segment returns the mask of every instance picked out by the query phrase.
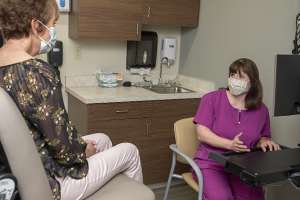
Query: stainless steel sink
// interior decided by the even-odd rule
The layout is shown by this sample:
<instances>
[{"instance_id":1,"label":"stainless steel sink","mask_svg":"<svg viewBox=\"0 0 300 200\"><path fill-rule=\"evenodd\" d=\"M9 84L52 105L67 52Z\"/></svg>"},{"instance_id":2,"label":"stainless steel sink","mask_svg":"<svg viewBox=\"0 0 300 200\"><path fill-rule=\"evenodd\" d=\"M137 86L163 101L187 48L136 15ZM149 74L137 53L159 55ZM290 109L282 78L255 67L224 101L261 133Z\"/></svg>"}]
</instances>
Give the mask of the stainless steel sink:
<instances>
[{"instance_id":1,"label":"stainless steel sink","mask_svg":"<svg viewBox=\"0 0 300 200\"><path fill-rule=\"evenodd\" d=\"M167 94L184 93L194 93L195 91L181 87L182 86L174 86L158 85L154 85L150 86L144 86L143 88L153 92L155 92L159 94Z\"/></svg>"}]
</instances>

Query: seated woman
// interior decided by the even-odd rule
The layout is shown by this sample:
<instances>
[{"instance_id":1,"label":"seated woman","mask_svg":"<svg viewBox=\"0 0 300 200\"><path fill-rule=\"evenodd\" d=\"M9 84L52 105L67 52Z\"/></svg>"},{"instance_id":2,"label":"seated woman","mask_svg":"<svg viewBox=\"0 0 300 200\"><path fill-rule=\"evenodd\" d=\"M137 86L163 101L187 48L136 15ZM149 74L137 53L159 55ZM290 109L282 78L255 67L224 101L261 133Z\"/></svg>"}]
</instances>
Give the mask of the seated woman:
<instances>
[{"instance_id":1,"label":"seated woman","mask_svg":"<svg viewBox=\"0 0 300 200\"><path fill-rule=\"evenodd\" d=\"M56 41L56 31L55 24L59 16L59 10L55 0L1 0L0 5L0 23L2 34L7 42L0 50L0 86L10 95L22 114L30 130L31 135L35 143L46 172L53 195L53 199L61 199L65 200L84 199L92 194L118 173L123 173L139 182L143 181L141 165L138 149L133 145L128 143L119 144L113 147L109 138L101 133L89 135L82 137L76 130L68 116L63 101L61 91L61 83L53 67L41 60L33 58L35 55L49 52L53 47Z\"/></svg>"},{"instance_id":2,"label":"seated woman","mask_svg":"<svg viewBox=\"0 0 300 200\"><path fill-rule=\"evenodd\" d=\"M271 135L270 130L270 122L268 109L262 101L263 95L263 91L257 67L253 61L243 58L235 61L230 65L229 69L228 88L209 93L203 96L197 113L194 119L194 123L196 123L197 134L198 138L201 142L194 159L195 163L199 166L203 175L203 194L204 200L264 200L264 195L261 187L252 187L240 182L240 178L224 170L224 166L208 158L209 153L212 151L223 153L228 151L243 152L249 152L252 147L261 147L265 152L267 146L271 150L280 150L279 145L270 140ZM193 171L194 179L198 182L197 177Z\"/></svg>"}]
</instances>

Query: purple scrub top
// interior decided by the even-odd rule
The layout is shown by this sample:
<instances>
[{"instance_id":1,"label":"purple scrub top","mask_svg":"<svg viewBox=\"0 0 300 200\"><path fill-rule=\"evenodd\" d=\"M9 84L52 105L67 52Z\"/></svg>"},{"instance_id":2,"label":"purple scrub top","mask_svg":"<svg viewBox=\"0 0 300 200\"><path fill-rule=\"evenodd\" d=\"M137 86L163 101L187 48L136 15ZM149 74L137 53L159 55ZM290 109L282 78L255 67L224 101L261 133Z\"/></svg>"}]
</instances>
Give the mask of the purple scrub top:
<instances>
[{"instance_id":1,"label":"purple scrub top","mask_svg":"<svg viewBox=\"0 0 300 200\"><path fill-rule=\"evenodd\" d=\"M234 108L230 103L227 95L226 90L219 90L207 94L202 97L201 102L196 115L193 121L202 125L210 129L214 133L219 136L231 140L233 140L235 136L242 132L243 133L240 139L248 148L253 148L257 141L262 137L266 137L271 138L270 127L270 121L268 109L263 102L260 107L255 109L242 110L240 115L239 113L239 109ZM214 147L203 142L201 142L196 154L194 160L200 168L206 168L222 170L223 172L224 166L208 158L210 152L213 151L220 153L228 152L230 150ZM239 123L239 114L240 116L240 123Z\"/></svg>"}]
</instances>

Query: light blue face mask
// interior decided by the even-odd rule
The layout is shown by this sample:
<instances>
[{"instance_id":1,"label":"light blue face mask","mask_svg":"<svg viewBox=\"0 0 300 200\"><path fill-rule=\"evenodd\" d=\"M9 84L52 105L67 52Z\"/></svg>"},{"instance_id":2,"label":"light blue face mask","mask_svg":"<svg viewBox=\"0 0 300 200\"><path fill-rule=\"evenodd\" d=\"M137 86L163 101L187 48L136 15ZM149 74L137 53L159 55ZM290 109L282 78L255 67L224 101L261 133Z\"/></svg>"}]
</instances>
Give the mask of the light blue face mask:
<instances>
[{"instance_id":1,"label":"light blue face mask","mask_svg":"<svg viewBox=\"0 0 300 200\"><path fill-rule=\"evenodd\" d=\"M38 20L38 22L48 29L50 32L50 37L51 37L49 42L47 42L43 39L37 35L38 38L41 39L41 45L39 54L42 54L50 52L53 48L56 42L56 27L52 27L48 28L48 27Z\"/></svg>"}]
</instances>

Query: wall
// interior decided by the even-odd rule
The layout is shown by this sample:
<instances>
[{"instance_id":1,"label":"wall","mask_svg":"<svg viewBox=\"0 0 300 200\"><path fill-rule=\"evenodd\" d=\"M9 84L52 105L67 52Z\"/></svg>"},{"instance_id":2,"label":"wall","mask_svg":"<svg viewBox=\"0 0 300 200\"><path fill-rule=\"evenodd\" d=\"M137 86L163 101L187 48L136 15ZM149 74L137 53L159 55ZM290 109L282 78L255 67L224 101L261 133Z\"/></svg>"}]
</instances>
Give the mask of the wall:
<instances>
[{"instance_id":1,"label":"wall","mask_svg":"<svg viewBox=\"0 0 300 200\"><path fill-rule=\"evenodd\" d=\"M68 36L68 13L61 12L60 17L56 24L57 32L57 39L63 41L63 65L60 67L62 83L64 84L65 80L65 75L92 75L92 72L99 68L106 72L117 72L126 75L130 74L129 70L126 70L127 41L100 40L82 39L70 39ZM164 67L163 70L163 74L168 75L177 75L179 66L179 55L180 43L181 27L152 26L148 25L143 25L142 30L149 31L155 31L158 35L158 54L156 68L151 71L152 76L159 74L159 69L160 59L159 59L161 44L161 38L164 36L171 36L177 38L177 48L176 57L178 58L170 68ZM82 60L74 60L74 47L82 47ZM67 94L63 87L63 93L65 105L67 108ZM43 60L47 60L46 54L41 56Z\"/></svg>"},{"instance_id":2,"label":"wall","mask_svg":"<svg viewBox=\"0 0 300 200\"><path fill-rule=\"evenodd\" d=\"M215 89L226 86L228 74L228 67L234 60L244 57L251 59L257 64L264 90L264 102L267 106L272 116L274 72L274 56L277 54L291 54L293 47L293 42L295 31L295 22L296 16L300 11L300 0L251 0L246 1L232 0L201 0L200 7L199 26L197 29L187 28L182 28L181 41L181 51L179 73L185 75L199 78L210 81L215 82ZM279 143L295 148L300 141L300 116L287 116L289 117L271 117L271 129L273 140ZM291 187L286 186L284 187L277 187L276 194L271 198L278 199L299 199L300 193Z\"/></svg>"}]
</instances>

